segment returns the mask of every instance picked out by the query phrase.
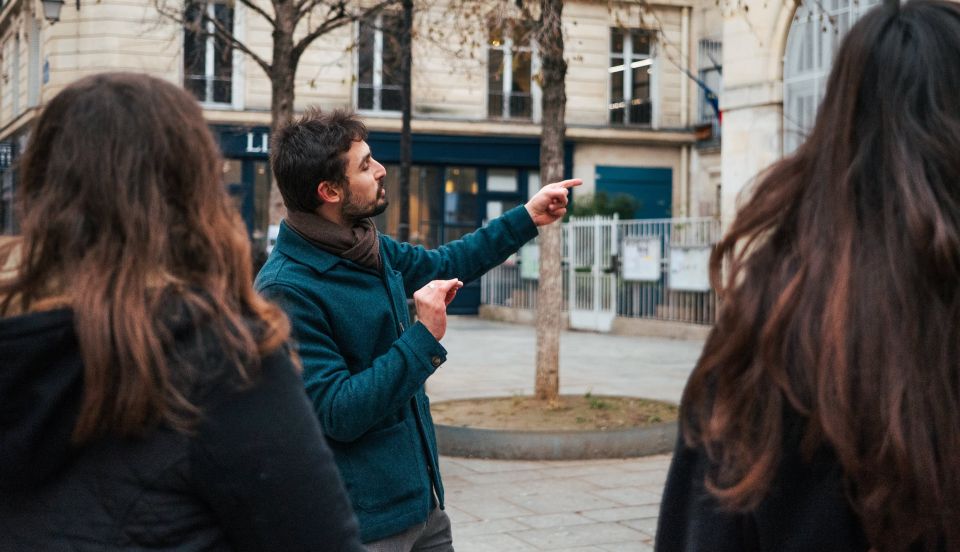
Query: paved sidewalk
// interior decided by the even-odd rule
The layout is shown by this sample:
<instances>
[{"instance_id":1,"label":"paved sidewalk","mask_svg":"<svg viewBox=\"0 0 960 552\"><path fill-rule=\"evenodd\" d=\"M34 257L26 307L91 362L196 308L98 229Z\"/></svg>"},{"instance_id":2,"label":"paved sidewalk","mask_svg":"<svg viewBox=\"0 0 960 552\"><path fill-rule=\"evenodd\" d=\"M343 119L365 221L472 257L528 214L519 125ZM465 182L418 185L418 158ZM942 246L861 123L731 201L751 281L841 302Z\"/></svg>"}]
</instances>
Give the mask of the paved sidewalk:
<instances>
[{"instance_id":1,"label":"paved sidewalk","mask_svg":"<svg viewBox=\"0 0 960 552\"><path fill-rule=\"evenodd\" d=\"M615 394L646 397L679 403L685 383L702 349L703 342L564 331L561 337L560 374L561 392L565 394ZM447 333L442 342L448 353L448 361L427 381L427 391L433 401L483 396L510 396L516 394L532 394L534 385L535 333L532 326L487 321L472 317L450 317Z\"/></svg>"},{"instance_id":2,"label":"paved sidewalk","mask_svg":"<svg viewBox=\"0 0 960 552\"><path fill-rule=\"evenodd\" d=\"M660 498L670 458L669 454L637 459L552 462L482 460L442 457L441 464L446 490L447 511L453 522L454 541L457 552L611 552L652 550ZM603 335L583 332L564 332L561 338L560 380L562 393L626 394L678 402L687 378L700 353L701 342ZM486 321L470 317L452 317L443 343L448 352L448 361L428 382L427 389L433 401L482 396L504 396L533 393L535 336L532 327Z\"/></svg>"}]
</instances>

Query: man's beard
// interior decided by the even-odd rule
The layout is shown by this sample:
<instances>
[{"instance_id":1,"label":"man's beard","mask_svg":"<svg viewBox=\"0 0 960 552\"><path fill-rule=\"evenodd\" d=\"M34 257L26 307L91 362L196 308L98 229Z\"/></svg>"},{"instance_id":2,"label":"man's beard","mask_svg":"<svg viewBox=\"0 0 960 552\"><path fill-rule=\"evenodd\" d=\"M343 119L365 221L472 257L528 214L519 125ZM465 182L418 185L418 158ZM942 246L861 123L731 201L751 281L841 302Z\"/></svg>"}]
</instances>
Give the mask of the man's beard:
<instances>
[{"instance_id":1,"label":"man's beard","mask_svg":"<svg viewBox=\"0 0 960 552\"><path fill-rule=\"evenodd\" d=\"M376 199L371 203L360 203L350 191L349 186L345 186L345 195L341 210L341 215L344 220L355 221L375 217L384 212L389 204L385 194L381 199L382 182L379 182Z\"/></svg>"}]
</instances>

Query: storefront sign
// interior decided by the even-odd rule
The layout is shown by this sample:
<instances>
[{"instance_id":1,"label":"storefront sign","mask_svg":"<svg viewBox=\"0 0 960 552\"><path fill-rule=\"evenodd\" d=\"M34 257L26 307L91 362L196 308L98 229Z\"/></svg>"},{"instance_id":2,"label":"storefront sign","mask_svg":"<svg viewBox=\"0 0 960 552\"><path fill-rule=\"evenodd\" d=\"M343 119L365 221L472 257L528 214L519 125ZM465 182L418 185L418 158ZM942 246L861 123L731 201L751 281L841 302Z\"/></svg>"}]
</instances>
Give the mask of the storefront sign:
<instances>
[{"instance_id":1,"label":"storefront sign","mask_svg":"<svg viewBox=\"0 0 960 552\"><path fill-rule=\"evenodd\" d=\"M212 125L211 130L216 137L225 158L230 159L253 158L265 159L269 153L270 132L268 127L258 126L254 127L243 126Z\"/></svg>"},{"instance_id":2,"label":"storefront sign","mask_svg":"<svg viewBox=\"0 0 960 552\"><path fill-rule=\"evenodd\" d=\"M251 131L246 134L246 153L269 153L269 132L264 132L258 133Z\"/></svg>"},{"instance_id":3,"label":"storefront sign","mask_svg":"<svg viewBox=\"0 0 960 552\"><path fill-rule=\"evenodd\" d=\"M622 279L629 281L643 281L652 282L659 281L661 277L661 237L652 237L629 236L623 238L622 245Z\"/></svg>"}]
</instances>

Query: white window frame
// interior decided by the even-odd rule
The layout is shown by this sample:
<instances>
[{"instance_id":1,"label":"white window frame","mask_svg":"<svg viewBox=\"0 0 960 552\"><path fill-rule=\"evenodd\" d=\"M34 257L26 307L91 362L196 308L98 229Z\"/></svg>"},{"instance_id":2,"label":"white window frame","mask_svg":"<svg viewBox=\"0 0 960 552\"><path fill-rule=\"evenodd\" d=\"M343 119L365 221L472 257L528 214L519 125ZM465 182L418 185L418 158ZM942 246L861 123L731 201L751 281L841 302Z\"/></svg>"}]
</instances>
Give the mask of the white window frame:
<instances>
[{"instance_id":1,"label":"white window frame","mask_svg":"<svg viewBox=\"0 0 960 552\"><path fill-rule=\"evenodd\" d=\"M609 79L607 87L607 124L616 127L650 126L652 128L658 128L660 102L658 85L659 79L660 66L658 62L656 33L646 28L628 28L612 27L609 32L619 31L623 32L623 44L621 53L616 54L607 46L608 72L608 80L618 66L623 73L623 85L624 121L620 123L615 123L610 120L610 107L613 103ZM628 63L630 69L642 67L649 67L648 72L650 76L649 85L650 91L649 100L651 104L651 114L649 123L638 123L630 121L629 108L632 101L633 76L632 71L627 71ZM632 41L634 31L640 31L648 34L650 38L650 50L647 59L633 60ZM617 66L611 66L610 62L614 56L619 56L621 63Z\"/></svg>"},{"instance_id":2,"label":"white window frame","mask_svg":"<svg viewBox=\"0 0 960 552\"><path fill-rule=\"evenodd\" d=\"M789 154L803 142L814 123L817 111L825 90L834 55L847 31L880 0L836 0L833 4L836 9L825 9L824 5L819 3L802 4L798 8L789 29L783 62L783 131L782 142L784 154Z\"/></svg>"},{"instance_id":3,"label":"white window frame","mask_svg":"<svg viewBox=\"0 0 960 552\"><path fill-rule=\"evenodd\" d=\"M490 50L497 50L503 53L503 61L501 69L501 99L502 103L498 119L540 122L542 109L541 101L542 91L534 77L540 70L539 51L535 40L531 39L529 44L516 46L511 32L504 32L502 44L496 45L487 42L487 63L488 69L490 63L489 54ZM531 112L529 117L510 114L510 101L513 84L513 58L515 53L529 52L531 57ZM487 114L488 118L490 111L489 106L489 69L487 75L488 82L485 90L488 104ZM507 24L504 29L509 29L511 25Z\"/></svg>"},{"instance_id":4,"label":"white window frame","mask_svg":"<svg viewBox=\"0 0 960 552\"><path fill-rule=\"evenodd\" d=\"M215 4L230 5L225 1L217 2L212 0L206 6L208 19L206 31L208 35L205 42L204 55L205 98L198 101L204 109L224 109L241 110L245 109L245 70L243 53L231 45L231 102L217 102L209 100L213 95L213 84L215 61L214 25L211 20L215 15ZM233 26L232 32L237 39L241 41L245 39L245 12L240 1L232 4L233 14L232 20ZM187 55L183 46L185 38L185 33L182 28L180 42L183 56ZM181 81L185 83L184 63L180 63Z\"/></svg>"},{"instance_id":5,"label":"white window frame","mask_svg":"<svg viewBox=\"0 0 960 552\"><path fill-rule=\"evenodd\" d=\"M372 80L373 94L373 107L364 109L359 106L360 86L359 76L360 66L360 46L356 48L357 53L355 61L354 72L357 77L353 88L354 104L358 113L399 116L403 110L383 110L382 105L383 79L383 13L379 13L374 21L373 70ZM359 44L360 38L360 27L363 22L357 21L355 35ZM400 18L400 14L390 14Z\"/></svg>"}]
</instances>

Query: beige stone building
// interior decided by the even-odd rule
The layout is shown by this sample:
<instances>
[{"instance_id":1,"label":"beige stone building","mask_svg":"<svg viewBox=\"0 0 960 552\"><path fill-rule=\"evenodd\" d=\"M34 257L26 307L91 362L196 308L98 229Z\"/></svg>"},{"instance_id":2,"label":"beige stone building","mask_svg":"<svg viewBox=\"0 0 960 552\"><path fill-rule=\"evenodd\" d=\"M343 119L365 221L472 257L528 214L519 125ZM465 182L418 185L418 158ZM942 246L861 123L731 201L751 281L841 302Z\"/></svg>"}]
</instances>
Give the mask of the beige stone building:
<instances>
[{"instance_id":1,"label":"beige stone building","mask_svg":"<svg viewBox=\"0 0 960 552\"><path fill-rule=\"evenodd\" d=\"M597 193L632 195L637 201L636 218L659 218L718 215L721 192L719 125L699 82L719 90L721 67L732 55L722 40L741 40L713 0L675 0L611 3L585 0L565 3L564 20L568 61L566 172L585 181L576 197ZM182 85L197 96L224 152L226 183L242 211L256 245L263 245L272 221L268 162L270 83L260 66L220 41L193 33L159 15L154 0L72 0L60 5L59 21L46 20L42 0L5 0L0 15L0 232L16 232L11 203L16 183L15 159L29 138L29 123L47 100L76 78L97 72L123 70L149 73ZM424 1L418 10L413 72L414 170L411 187L411 237L435 246L460 236L525 199L538 186L539 122L538 58L535 45L512 32L509 13L494 20L466 18L446 5ZM394 16L388 12L377 20L347 25L313 43L300 63L296 80L296 109L347 107L361 112L369 127L374 155L391 169L397 164L400 120ZM209 14L231 29L253 52L270 60L271 30L263 17L238 2L206 5ZM394 233L399 216L394 209L379 222L382 229ZM396 171L392 169L386 186L395 196Z\"/></svg>"},{"instance_id":2,"label":"beige stone building","mask_svg":"<svg viewBox=\"0 0 960 552\"><path fill-rule=\"evenodd\" d=\"M765 2L737 2L724 0L721 4L723 22L724 62L724 83L721 104L723 115L722 188L721 211L725 224L731 221L737 205L749 191L749 186L761 170L798 146L813 123L833 56L846 32L864 13L878 4L879 0L833 0L800 4L789 0Z\"/></svg>"}]
</instances>

